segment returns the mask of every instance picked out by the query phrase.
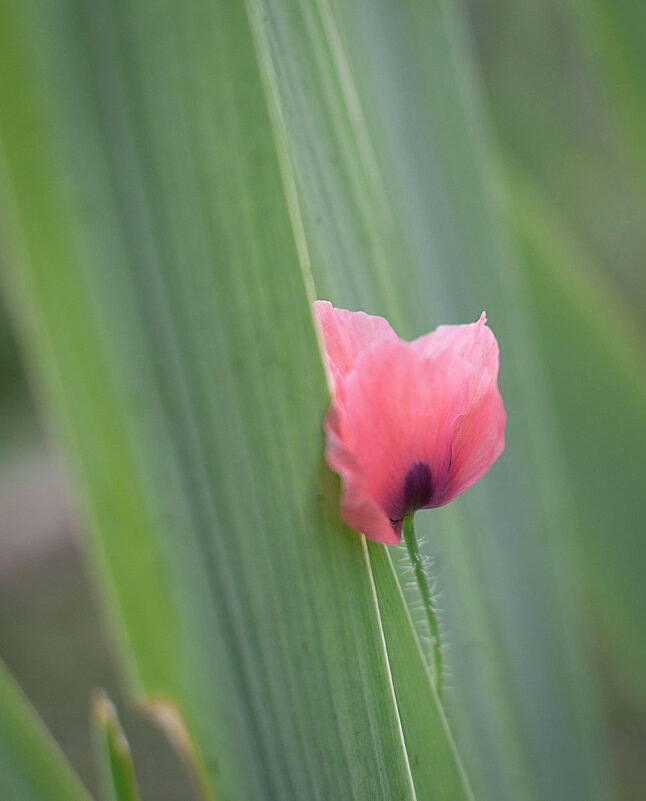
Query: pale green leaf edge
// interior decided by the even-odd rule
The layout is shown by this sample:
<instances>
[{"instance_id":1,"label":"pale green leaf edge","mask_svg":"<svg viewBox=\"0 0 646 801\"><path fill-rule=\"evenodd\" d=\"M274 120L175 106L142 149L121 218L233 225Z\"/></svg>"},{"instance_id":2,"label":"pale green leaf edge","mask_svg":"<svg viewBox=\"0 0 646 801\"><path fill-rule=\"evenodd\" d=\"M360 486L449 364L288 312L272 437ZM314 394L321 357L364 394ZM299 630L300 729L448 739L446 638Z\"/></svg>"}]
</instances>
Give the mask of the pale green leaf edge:
<instances>
[{"instance_id":1,"label":"pale green leaf edge","mask_svg":"<svg viewBox=\"0 0 646 801\"><path fill-rule=\"evenodd\" d=\"M69 763L3 664L0 662L0 798L7 801L91 801L91 797L75 774Z\"/></svg>"},{"instance_id":2,"label":"pale green leaf edge","mask_svg":"<svg viewBox=\"0 0 646 801\"><path fill-rule=\"evenodd\" d=\"M91 704L91 719L93 727L95 758L104 793L104 801L141 801L130 747L118 717L116 708L104 691L96 691Z\"/></svg>"}]
</instances>

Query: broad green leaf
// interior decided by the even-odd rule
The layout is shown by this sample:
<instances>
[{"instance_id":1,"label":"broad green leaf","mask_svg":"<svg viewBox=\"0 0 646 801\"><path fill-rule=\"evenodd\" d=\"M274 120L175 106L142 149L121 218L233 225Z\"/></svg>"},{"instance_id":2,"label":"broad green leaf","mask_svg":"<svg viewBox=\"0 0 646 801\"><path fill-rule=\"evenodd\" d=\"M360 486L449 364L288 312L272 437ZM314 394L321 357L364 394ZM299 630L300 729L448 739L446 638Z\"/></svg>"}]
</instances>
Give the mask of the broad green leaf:
<instances>
[{"instance_id":1,"label":"broad green leaf","mask_svg":"<svg viewBox=\"0 0 646 801\"><path fill-rule=\"evenodd\" d=\"M536 317L541 323L537 331L556 411L576 504L581 560L588 593L590 627L604 646L604 660L616 682L631 678L635 691L644 698L643 583L638 566L644 561L643 519L645 510L642 490L644 431L643 309L646 298L642 255L646 245L643 206L646 105L643 91L646 45L643 4L596 0L549 8L537 1L520 5L501 0L485 10L474 4L479 43L497 127L504 137L514 190L507 210L518 228Z\"/></svg>"},{"instance_id":2,"label":"broad green leaf","mask_svg":"<svg viewBox=\"0 0 646 801\"><path fill-rule=\"evenodd\" d=\"M512 155L593 255L597 265L624 298L625 309L642 319L646 301L646 285L639 255L646 250L646 234L643 223L646 127L646 104L643 90L646 25L638 23L645 6L630 0L570 0L566 3L545 3L540 0L492 0L486 4L473 0L467 0L491 112L502 141L506 160Z\"/></svg>"},{"instance_id":3,"label":"broad green leaf","mask_svg":"<svg viewBox=\"0 0 646 801\"><path fill-rule=\"evenodd\" d=\"M374 573L390 660L394 687L416 792L423 798L430 794L446 793L449 798L462 797L470 791L429 678L428 670L405 609L401 608L402 599L400 589L390 581L388 572L383 569ZM249 7L262 69L267 87L292 220L304 268L308 271L310 264L310 249L319 247L318 239L302 229L303 221L308 223L315 212L307 203L319 203L320 212L326 214L328 203L341 206L352 200L353 192L367 189L371 193L363 199L369 204L379 199L379 189L360 179L360 187L353 186L351 181L331 188L335 198L324 196L329 187L323 176L326 164L317 160L294 164L290 158L281 105L277 93L280 70L293 70L302 81L302 86L295 88L298 93L309 94L308 75L301 67L309 64L291 53L286 43L311 45L315 54L325 49L325 43L307 42L299 23L306 28L317 16L316 9L304 5L299 14L282 15L279 8L252 2ZM345 117L343 103L333 107L307 108L308 115L324 114L318 121L323 131L337 120L344 120L337 139L327 132L339 148L335 155L362 168L360 153L355 151L362 132L355 130L351 116ZM312 193L301 208L292 168L312 169ZM386 281L390 267L384 253L375 250L374 257L379 260ZM335 67L331 63L329 79L335 81ZM310 129L304 125L301 133L309 137ZM338 235L345 236L348 232L340 225ZM349 232L350 236L361 235L359 228ZM381 560L372 549L373 559ZM319 191L324 195L316 198Z\"/></svg>"},{"instance_id":4,"label":"broad green leaf","mask_svg":"<svg viewBox=\"0 0 646 801\"><path fill-rule=\"evenodd\" d=\"M391 561L390 550L369 540L367 546L381 613L382 622L401 719L403 732L409 755L411 770L418 799L442 797L453 799L472 798L467 779L453 769L457 760L454 744L443 712L436 697L418 638L404 601L397 576Z\"/></svg>"},{"instance_id":5,"label":"broad green leaf","mask_svg":"<svg viewBox=\"0 0 646 801\"><path fill-rule=\"evenodd\" d=\"M225 2L153 3L67 0L54 4L30 0L1 9L0 86L5 167L2 218L6 286L35 374L57 406L92 523L92 557L104 586L132 688L168 726L210 796L219 799L410 799L415 798L368 560L360 537L339 525L337 484L323 467L321 421L328 403L328 392L278 165L247 18L242 4ZM436 716L432 737L419 756L432 761L436 745L443 755L442 775L457 794L462 775L442 720ZM456 799L440 786L435 798Z\"/></svg>"},{"instance_id":6,"label":"broad green leaf","mask_svg":"<svg viewBox=\"0 0 646 801\"><path fill-rule=\"evenodd\" d=\"M616 119L615 126L620 127L627 158L626 163L640 188L646 191L646 149L644 137L646 130L646 101L644 97L644 83L646 79L646 15L642 4L633 0L569 0L567 6L573 22L598 66L600 75L605 84L605 92Z\"/></svg>"},{"instance_id":7,"label":"broad green leaf","mask_svg":"<svg viewBox=\"0 0 646 801\"><path fill-rule=\"evenodd\" d=\"M523 173L514 173L513 200L508 211L518 230L537 315L542 322L540 339L549 373L577 505L579 547L587 581L590 606L595 625L601 628L617 670L631 680L642 700L646 702L646 644L642 635L646 592L642 568L646 555L644 535L643 463L646 450L646 388L641 341L613 288L605 285L590 256L553 209L540 196Z\"/></svg>"},{"instance_id":8,"label":"broad green leaf","mask_svg":"<svg viewBox=\"0 0 646 801\"><path fill-rule=\"evenodd\" d=\"M130 748L120 723L115 707L104 692L98 692L93 699L91 711L94 731L96 761L103 788L103 801L141 801Z\"/></svg>"},{"instance_id":9,"label":"broad green leaf","mask_svg":"<svg viewBox=\"0 0 646 801\"><path fill-rule=\"evenodd\" d=\"M90 801L90 796L79 782L68 763L2 664L0 664L0 797L9 801Z\"/></svg>"},{"instance_id":10,"label":"broad green leaf","mask_svg":"<svg viewBox=\"0 0 646 801\"><path fill-rule=\"evenodd\" d=\"M499 0L493 4L471 3L485 75L497 126L503 137L514 190L508 211L519 230L534 309L541 326L536 329L556 410L577 509L582 573L588 584L589 627L604 651L604 665L615 683L632 677L636 691L644 697L643 609L645 602L639 566L643 561L644 500L641 485L644 424L643 310L646 298L643 261L646 244L643 197L646 132L644 84L646 40L642 3L597 0L549 6L533 0L523 4ZM628 694L626 703L634 708L634 698Z\"/></svg>"},{"instance_id":11,"label":"broad green leaf","mask_svg":"<svg viewBox=\"0 0 646 801\"><path fill-rule=\"evenodd\" d=\"M446 701L462 757L478 798L594 799L606 797L606 779L595 708L589 696L585 655L580 647L579 592L572 566L572 508L553 420L545 392L525 290L497 206L497 155L487 126L469 48L456 7L445 2L345 3L329 0L295 3L288 14L280 0L251 1L265 82L275 105L272 117L279 140L295 229L301 233L301 253L309 258L318 295L340 306L385 314L402 336L420 335L437 324L474 321L485 307L502 349L501 387L509 414L506 452L481 483L446 509L418 515L417 527L428 535L427 553L436 558L437 583L443 593L452 689Z\"/></svg>"}]
</instances>

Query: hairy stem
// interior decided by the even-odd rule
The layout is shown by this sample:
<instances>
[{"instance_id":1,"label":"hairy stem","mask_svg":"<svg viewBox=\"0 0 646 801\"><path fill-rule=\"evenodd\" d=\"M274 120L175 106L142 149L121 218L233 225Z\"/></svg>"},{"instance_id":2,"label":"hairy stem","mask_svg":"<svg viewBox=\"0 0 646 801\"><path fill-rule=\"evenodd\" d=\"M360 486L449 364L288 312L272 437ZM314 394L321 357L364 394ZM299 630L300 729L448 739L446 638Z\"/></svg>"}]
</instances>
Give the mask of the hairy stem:
<instances>
[{"instance_id":1,"label":"hairy stem","mask_svg":"<svg viewBox=\"0 0 646 801\"><path fill-rule=\"evenodd\" d=\"M419 550L414 528L414 514L409 514L402 519L402 532L425 610L429 626L431 639L433 671L433 681L438 698L441 698L442 686L442 662L437 617L431 599L430 589Z\"/></svg>"}]
</instances>

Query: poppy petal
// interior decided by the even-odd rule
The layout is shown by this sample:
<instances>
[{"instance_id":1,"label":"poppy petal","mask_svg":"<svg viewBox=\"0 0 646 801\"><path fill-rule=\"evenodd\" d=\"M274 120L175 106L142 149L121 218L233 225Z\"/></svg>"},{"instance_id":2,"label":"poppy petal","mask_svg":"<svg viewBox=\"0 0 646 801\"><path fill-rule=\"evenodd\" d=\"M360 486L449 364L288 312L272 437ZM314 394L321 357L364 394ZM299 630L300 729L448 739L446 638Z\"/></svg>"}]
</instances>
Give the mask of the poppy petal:
<instances>
[{"instance_id":1,"label":"poppy petal","mask_svg":"<svg viewBox=\"0 0 646 801\"><path fill-rule=\"evenodd\" d=\"M344 424L340 432L345 448L353 457L352 464L344 466L391 520L398 521L409 510L411 493L418 498L420 490L418 464L426 465L430 472L428 502L423 506L436 506L443 496L451 461L451 431L456 420L467 408L469 381L472 369L468 361L448 350L431 357L422 353L410 343L388 338L374 343L358 360L344 382L343 413Z\"/></svg>"},{"instance_id":2,"label":"poppy petal","mask_svg":"<svg viewBox=\"0 0 646 801\"><path fill-rule=\"evenodd\" d=\"M506 416L497 384L499 361L499 349L494 335L486 325L486 317L484 311L478 322L471 325L441 326L433 332L434 341L433 348L451 350L469 361L474 366L469 385L469 397L466 411L455 423L452 434L452 464L443 503L449 502L479 479L504 449L504 431Z\"/></svg>"},{"instance_id":3,"label":"poppy petal","mask_svg":"<svg viewBox=\"0 0 646 801\"><path fill-rule=\"evenodd\" d=\"M341 504L344 521L370 538L388 544L400 542L402 517L419 509L444 505L480 478L504 448L505 413L497 385L499 349L493 333L487 328L485 314L474 324L440 327L410 343L400 340L384 318L337 309L321 300L314 305L336 390L325 424L327 464L341 476Z\"/></svg>"},{"instance_id":4,"label":"poppy petal","mask_svg":"<svg viewBox=\"0 0 646 801\"><path fill-rule=\"evenodd\" d=\"M382 317L370 315L363 312L353 312L333 307L328 301L317 301L312 305L323 336L326 353L334 375L343 377L351 370L359 356L376 341L385 337L397 338L395 333L388 322Z\"/></svg>"},{"instance_id":5,"label":"poppy petal","mask_svg":"<svg viewBox=\"0 0 646 801\"><path fill-rule=\"evenodd\" d=\"M326 417L324 426L326 435L326 457L328 464L341 478L341 513L344 521L354 529L365 534L369 538L384 544L398 544L401 538L401 527L393 526L385 512L372 497L366 487L362 473L357 464L344 418L342 406L334 402Z\"/></svg>"}]
</instances>

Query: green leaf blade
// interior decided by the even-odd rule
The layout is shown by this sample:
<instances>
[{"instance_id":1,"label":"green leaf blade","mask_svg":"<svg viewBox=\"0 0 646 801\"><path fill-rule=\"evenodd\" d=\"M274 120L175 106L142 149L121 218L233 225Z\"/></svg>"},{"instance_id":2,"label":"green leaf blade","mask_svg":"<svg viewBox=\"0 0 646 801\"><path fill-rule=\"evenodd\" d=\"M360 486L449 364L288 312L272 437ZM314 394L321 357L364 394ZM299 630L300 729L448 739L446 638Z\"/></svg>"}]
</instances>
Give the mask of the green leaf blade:
<instances>
[{"instance_id":1,"label":"green leaf blade","mask_svg":"<svg viewBox=\"0 0 646 801\"><path fill-rule=\"evenodd\" d=\"M104 801L141 801L129 745L120 723L114 706L105 693L97 692L92 702L91 712L94 732L96 761L104 790Z\"/></svg>"},{"instance_id":2,"label":"green leaf blade","mask_svg":"<svg viewBox=\"0 0 646 801\"><path fill-rule=\"evenodd\" d=\"M646 384L642 368L642 348L637 327L630 325L630 317L612 285L607 285L589 254L563 220L522 171L513 173L513 203L507 211L517 230L536 312L542 321L541 342L549 372L563 440L565 444L570 480L577 503L576 512L578 544L592 619L622 677L626 678L643 703L646 699L646 649L641 635L646 598L640 567L645 557L643 532L642 454L646 448Z\"/></svg>"},{"instance_id":3,"label":"green leaf blade","mask_svg":"<svg viewBox=\"0 0 646 801\"><path fill-rule=\"evenodd\" d=\"M188 732L210 795L220 798L357 798L410 799L414 796L367 564L359 537L340 526L337 509L326 505L338 492L323 466L321 422L329 397L307 296L287 214L246 18L236 4L194 4L162 12L144 4L66 3L50 8L38 3L3 13L11 23L5 55L13 69L24 61L24 91L15 96L3 85L12 113L2 117L12 209L3 215L8 255L6 281L34 363L58 404L93 524L93 558L98 575L107 580L109 602L133 688L144 702L172 704ZM23 122L34 113L40 120L37 161L28 162L33 142L23 137Z\"/></svg>"},{"instance_id":4,"label":"green leaf blade","mask_svg":"<svg viewBox=\"0 0 646 801\"><path fill-rule=\"evenodd\" d=\"M483 108L469 46L458 10L446 2L361 3L301 2L287 15L279 1L253 2L266 85L277 110L273 119L284 142L317 293L338 306L386 315L399 334L409 339L443 323L470 322L486 309L501 346L501 388L509 414L506 451L482 482L446 509L419 515L418 528L427 538L426 553L437 559L439 589L444 595L444 622L452 634L448 654L454 688L446 697L458 745L477 795L482 798L606 798L607 778L601 750L597 712L591 699L586 657L579 645L579 602L571 549L571 505L552 415L544 387L526 292L516 267L511 238L498 210L497 154Z\"/></svg>"},{"instance_id":5,"label":"green leaf blade","mask_svg":"<svg viewBox=\"0 0 646 801\"><path fill-rule=\"evenodd\" d=\"M0 797L15 801L91 801L90 797L73 772L71 768L3 665L0 663Z\"/></svg>"},{"instance_id":6,"label":"green leaf blade","mask_svg":"<svg viewBox=\"0 0 646 801\"><path fill-rule=\"evenodd\" d=\"M417 796L422 799L439 797L472 801L473 797L440 704L433 689L431 678L412 623L406 607L388 549L384 546L368 541L367 546L380 607L384 634L387 646L395 691Z\"/></svg>"}]
</instances>

